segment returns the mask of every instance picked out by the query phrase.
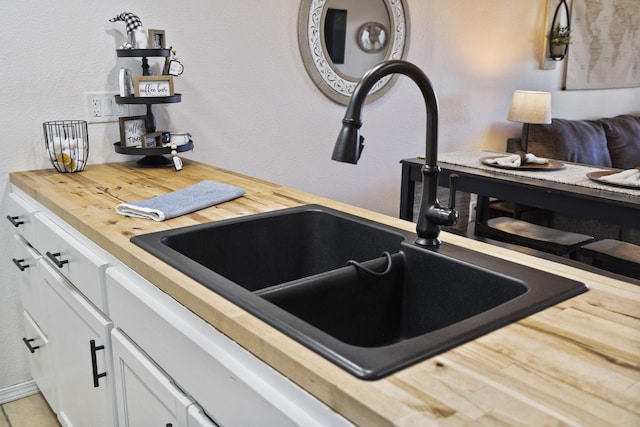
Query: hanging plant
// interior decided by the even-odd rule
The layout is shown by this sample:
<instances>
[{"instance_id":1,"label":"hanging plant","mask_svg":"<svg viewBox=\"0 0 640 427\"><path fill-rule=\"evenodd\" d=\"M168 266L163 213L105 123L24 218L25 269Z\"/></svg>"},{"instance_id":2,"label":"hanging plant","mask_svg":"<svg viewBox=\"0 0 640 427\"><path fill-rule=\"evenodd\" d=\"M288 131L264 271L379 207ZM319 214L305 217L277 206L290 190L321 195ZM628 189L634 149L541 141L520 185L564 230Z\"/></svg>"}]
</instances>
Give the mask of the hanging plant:
<instances>
[{"instance_id":1,"label":"hanging plant","mask_svg":"<svg viewBox=\"0 0 640 427\"><path fill-rule=\"evenodd\" d=\"M565 0L560 0L555 10L551 26L551 31L549 37L549 44L550 58L557 61L564 59L566 55L568 47L571 41L570 15L568 6ZM561 22L566 22L566 24L562 26Z\"/></svg>"},{"instance_id":2,"label":"hanging plant","mask_svg":"<svg viewBox=\"0 0 640 427\"><path fill-rule=\"evenodd\" d=\"M562 26L558 23L551 31L549 40L550 42L550 55L551 59L559 61L563 59L566 55L567 50L568 46L571 42L571 30L569 26Z\"/></svg>"},{"instance_id":3,"label":"hanging plant","mask_svg":"<svg viewBox=\"0 0 640 427\"><path fill-rule=\"evenodd\" d=\"M562 26L558 23L555 28L553 28L550 36L550 40L551 44L562 45L566 45L570 44L571 40L571 30L569 26Z\"/></svg>"}]
</instances>

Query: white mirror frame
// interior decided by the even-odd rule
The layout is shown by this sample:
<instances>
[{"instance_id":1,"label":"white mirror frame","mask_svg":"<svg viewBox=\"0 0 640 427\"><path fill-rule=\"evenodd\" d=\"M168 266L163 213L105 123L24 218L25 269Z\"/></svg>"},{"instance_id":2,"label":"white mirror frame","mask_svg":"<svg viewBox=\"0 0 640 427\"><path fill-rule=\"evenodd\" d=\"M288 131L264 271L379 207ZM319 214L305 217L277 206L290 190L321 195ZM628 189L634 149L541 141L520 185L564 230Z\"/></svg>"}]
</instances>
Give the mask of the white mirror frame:
<instances>
[{"instance_id":1,"label":"white mirror frame","mask_svg":"<svg viewBox=\"0 0 640 427\"><path fill-rule=\"evenodd\" d=\"M323 94L339 104L347 105L359 79L348 76L338 70L328 56L324 40L323 24L326 12L325 7L327 0L302 0L299 12L298 23L298 38L299 46L304 65L310 77ZM409 19L404 0L382 0L387 9L390 25L390 40L384 60L399 59L405 59L408 49L408 39ZM371 102L379 98L387 92L398 76L387 76L376 83L367 97L367 102Z\"/></svg>"}]
</instances>

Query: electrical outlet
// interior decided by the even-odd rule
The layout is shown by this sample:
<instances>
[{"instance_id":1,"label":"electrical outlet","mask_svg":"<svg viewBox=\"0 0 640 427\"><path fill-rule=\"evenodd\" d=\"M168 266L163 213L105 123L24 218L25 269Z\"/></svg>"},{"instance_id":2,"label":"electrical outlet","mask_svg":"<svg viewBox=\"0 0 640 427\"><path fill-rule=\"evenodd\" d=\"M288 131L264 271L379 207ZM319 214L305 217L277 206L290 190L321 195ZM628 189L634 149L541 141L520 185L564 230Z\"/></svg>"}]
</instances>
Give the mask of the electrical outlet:
<instances>
[{"instance_id":1,"label":"electrical outlet","mask_svg":"<svg viewBox=\"0 0 640 427\"><path fill-rule=\"evenodd\" d=\"M91 97L90 100L90 117L96 118L98 117L102 117L102 111L101 106L102 104L100 99L96 97Z\"/></svg>"},{"instance_id":2,"label":"electrical outlet","mask_svg":"<svg viewBox=\"0 0 640 427\"><path fill-rule=\"evenodd\" d=\"M130 112L129 105L125 104L116 104L114 95L118 95L118 92L85 92L85 103L86 115L88 123L94 123L117 122L119 117L128 116Z\"/></svg>"}]
</instances>

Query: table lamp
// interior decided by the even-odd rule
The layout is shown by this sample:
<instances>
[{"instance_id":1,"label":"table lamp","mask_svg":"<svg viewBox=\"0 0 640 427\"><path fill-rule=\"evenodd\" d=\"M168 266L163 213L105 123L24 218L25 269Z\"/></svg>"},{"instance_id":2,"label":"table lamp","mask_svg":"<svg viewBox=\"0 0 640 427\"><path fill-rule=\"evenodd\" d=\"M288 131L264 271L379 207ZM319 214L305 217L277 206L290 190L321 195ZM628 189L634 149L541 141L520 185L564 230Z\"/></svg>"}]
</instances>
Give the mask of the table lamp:
<instances>
[{"instance_id":1,"label":"table lamp","mask_svg":"<svg viewBox=\"0 0 640 427\"><path fill-rule=\"evenodd\" d=\"M520 122L524 124L524 152L528 153L529 131L529 124L551 124L551 97L549 92L515 90L508 116L508 121Z\"/></svg>"}]
</instances>

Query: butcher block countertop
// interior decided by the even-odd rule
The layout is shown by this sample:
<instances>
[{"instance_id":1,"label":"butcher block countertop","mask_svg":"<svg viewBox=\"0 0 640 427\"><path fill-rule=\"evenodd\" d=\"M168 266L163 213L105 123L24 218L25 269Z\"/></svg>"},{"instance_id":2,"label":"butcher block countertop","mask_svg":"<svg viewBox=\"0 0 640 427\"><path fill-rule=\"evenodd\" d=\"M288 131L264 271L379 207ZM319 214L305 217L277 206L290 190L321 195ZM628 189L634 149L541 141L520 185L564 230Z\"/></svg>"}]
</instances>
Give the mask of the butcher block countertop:
<instances>
[{"instance_id":1,"label":"butcher block countertop","mask_svg":"<svg viewBox=\"0 0 640 427\"><path fill-rule=\"evenodd\" d=\"M411 231L415 230L415 224L186 159L184 169L177 173L170 168L142 169L129 162L87 166L82 173L60 174L52 169L10 173L11 182L124 263L271 366L357 425L367 426L484 425L521 425L640 426L640 286L444 232L441 236L445 244L460 245L584 282L590 287L589 291L489 334L377 381L359 380L213 292L207 289L130 242L132 236L162 230L313 203L319 204ZM247 189L246 195L236 200L163 222L125 217L115 213L115 205L125 201L136 201L186 187L205 179L232 184Z\"/></svg>"}]
</instances>

